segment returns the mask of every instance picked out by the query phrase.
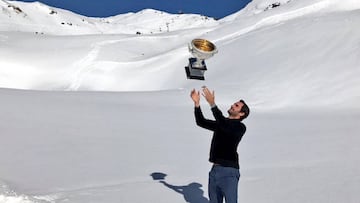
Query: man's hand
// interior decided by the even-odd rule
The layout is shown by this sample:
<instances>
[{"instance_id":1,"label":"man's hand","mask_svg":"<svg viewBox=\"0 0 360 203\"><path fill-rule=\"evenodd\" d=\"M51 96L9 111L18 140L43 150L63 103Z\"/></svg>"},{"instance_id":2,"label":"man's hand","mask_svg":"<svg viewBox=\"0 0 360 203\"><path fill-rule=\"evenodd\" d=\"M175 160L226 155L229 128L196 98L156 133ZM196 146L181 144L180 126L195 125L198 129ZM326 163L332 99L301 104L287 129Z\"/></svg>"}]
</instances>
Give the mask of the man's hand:
<instances>
[{"instance_id":1,"label":"man's hand","mask_svg":"<svg viewBox=\"0 0 360 203\"><path fill-rule=\"evenodd\" d=\"M215 95L214 91L211 92L205 85L203 88L203 92L202 94L206 100L209 104L210 106L214 106L215 104Z\"/></svg>"},{"instance_id":2,"label":"man's hand","mask_svg":"<svg viewBox=\"0 0 360 203\"><path fill-rule=\"evenodd\" d=\"M197 107L201 106L200 105L200 93L194 89L192 90L190 95L193 101L194 101L194 105Z\"/></svg>"}]
</instances>

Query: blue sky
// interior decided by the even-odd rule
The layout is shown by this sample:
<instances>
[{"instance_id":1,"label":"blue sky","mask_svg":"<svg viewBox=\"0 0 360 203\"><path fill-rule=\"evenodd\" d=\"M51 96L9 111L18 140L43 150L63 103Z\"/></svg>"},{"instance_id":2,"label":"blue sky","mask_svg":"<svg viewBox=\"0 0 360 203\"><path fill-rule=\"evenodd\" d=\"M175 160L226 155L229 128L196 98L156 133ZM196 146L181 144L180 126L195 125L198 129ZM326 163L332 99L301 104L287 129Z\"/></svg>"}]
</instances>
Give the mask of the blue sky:
<instances>
[{"instance_id":1,"label":"blue sky","mask_svg":"<svg viewBox=\"0 0 360 203\"><path fill-rule=\"evenodd\" d=\"M106 17L129 12L136 12L146 8L150 8L163 11L170 13L180 13L178 12L200 14L219 19L238 11L252 0L36 0L38 1L51 6L66 9L85 16L102 17ZM27 2L34 2L34 0L20 0Z\"/></svg>"}]
</instances>

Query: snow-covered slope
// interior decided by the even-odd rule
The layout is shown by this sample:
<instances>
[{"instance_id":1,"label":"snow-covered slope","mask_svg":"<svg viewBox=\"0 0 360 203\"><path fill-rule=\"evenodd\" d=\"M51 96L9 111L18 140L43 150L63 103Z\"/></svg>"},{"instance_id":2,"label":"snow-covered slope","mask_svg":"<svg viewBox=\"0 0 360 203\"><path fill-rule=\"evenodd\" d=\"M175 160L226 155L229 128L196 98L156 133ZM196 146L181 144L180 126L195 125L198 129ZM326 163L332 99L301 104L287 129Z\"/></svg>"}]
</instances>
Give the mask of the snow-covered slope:
<instances>
[{"instance_id":1,"label":"snow-covered slope","mask_svg":"<svg viewBox=\"0 0 360 203\"><path fill-rule=\"evenodd\" d=\"M189 14L179 15L172 14L150 9L146 9L137 13L133 13L121 14L117 16L105 18L92 18L79 15L69 11L48 6L39 2L29 3L13 1L0 0L0 31L18 31L42 34L61 35L105 34L149 34L160 33L178 30L202 27L209 27L219 24L214 19L205 16Z\"/></svg>"},{"instance_id":2,"label":"snow-covered slope","mask_svg":"<svg viewBox=\"0 0 360 203\"><path fill-rule=\"evenodd\" d=\"M224 21L232 20L236 18L244 20L244 18L258 16L258 17L273 16L271 15L282 13L282 20L295 17L302 16L309 13L328 12L345 11L352 10L356 10L360 8L360 2L356 0L345 0L341 1L337 0L252 0L245 8L238 12L228 16L222 19Z\"/></svg>"},{"instance_id":3,"label":"snow-covered slope","mask_svg":"<svg viewBox=\"0 0 360 203\"><path fill-rule=\"evenodd\" d=\"M7 31L0 34L1 43L0 52L0 86L10 88L52 90L138 91L144 91L185 88L202 82L187 80L184 76L184 68L190 55L187 50L187 43L197 37L206 38L216 43L220 53L207 61L209 69L206 73L207 83L215 87L237 89L253 100L255 104L264 107L280 107L288 105L304 105L304 102L314 105L329 105L345 101L350 105L356 105L359 100L359 81L355 75L359 74L359 64L358 49L360 30L358 24L360 16L357 10L351 10L342 8L334 9L339 1L305 1L293 1L263 12L253 12L252 8L263 8L270 1L255 1L249 4L245 11L240 11L233 20L225 19L218 26L185 29L157 34L62 36L68 32L57 28L63 25L55 25L58 35L37 35L33 33ZM130 27L137 25L149 31L153 28L144 26L154 25L158 26L174 15L167 14L152 10L145 10L136 14L125 14L109 18L108 32L118 29L117 24L122 22ZM45 13L51 16L49 8L39 3L29 4L16 2L26 12L32 11L31 16L41 16ZM177 21L179 28L188 23L194 16L186 15ZM317 96L320 91L328 96L326 100ZM41 6L45 10L41 14L35 15ZM148 18L155 22L146 23ZM342 1L343 5L350 1ZM30 13L21 15L30 16Z\"/></svg>"}]
</instances>

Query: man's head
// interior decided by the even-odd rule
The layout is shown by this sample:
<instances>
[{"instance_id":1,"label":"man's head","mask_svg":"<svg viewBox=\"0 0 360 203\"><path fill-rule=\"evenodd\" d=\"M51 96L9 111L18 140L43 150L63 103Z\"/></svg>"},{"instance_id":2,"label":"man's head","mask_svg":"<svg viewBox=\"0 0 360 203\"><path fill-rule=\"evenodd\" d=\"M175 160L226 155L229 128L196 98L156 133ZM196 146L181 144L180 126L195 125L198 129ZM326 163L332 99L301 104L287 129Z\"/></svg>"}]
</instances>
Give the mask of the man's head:
<instances>
[{"instance_id":1,"label":"man's head","mask_svg":"<svg viewBox=\"0 0 360 203\"><path fill-rule=\"evenodd\" d=\"M247 105L244 100L239 100L241 101L236 102L232 105L228 111L229 117L231 119L238 119L242 120L248 117L250 110L248 106Z\"/></svg>"}]
</instances>

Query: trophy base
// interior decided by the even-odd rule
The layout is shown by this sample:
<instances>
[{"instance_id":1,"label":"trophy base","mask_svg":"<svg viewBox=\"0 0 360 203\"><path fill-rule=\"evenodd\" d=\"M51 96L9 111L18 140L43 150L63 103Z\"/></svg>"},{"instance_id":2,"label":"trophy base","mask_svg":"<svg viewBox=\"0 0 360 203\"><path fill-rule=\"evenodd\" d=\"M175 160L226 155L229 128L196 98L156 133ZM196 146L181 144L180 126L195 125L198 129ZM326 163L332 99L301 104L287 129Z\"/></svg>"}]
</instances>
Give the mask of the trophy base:
<instances>
[{"instance_id":1,"label":"trophy base","mask_svg":"<svg viewBox=\"0 0 360 203\"><path fill-rule=\"evenodd\" d=\"M196 62L196 58L189 58L189 65L185 67L186 74L188 79L194 79L201 80L205 80L204 76L204 72L207 70L205 62L203 60L200 67L199 66L195 66Z\"/></svg>"},{"instance_id":2,"label":"trophy base","mask_svg":"<svg viewBox=\"0 0 360 203\"><path fill-rule=\"evenodd\" d=\"M188 66L185 67L186 74L188 79L204 80L205 80L203 73L200 70L196 69L192 69Z\"/></svg>"}]
</instances>

